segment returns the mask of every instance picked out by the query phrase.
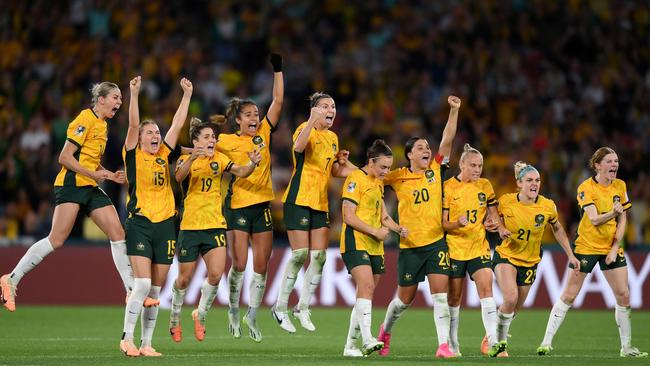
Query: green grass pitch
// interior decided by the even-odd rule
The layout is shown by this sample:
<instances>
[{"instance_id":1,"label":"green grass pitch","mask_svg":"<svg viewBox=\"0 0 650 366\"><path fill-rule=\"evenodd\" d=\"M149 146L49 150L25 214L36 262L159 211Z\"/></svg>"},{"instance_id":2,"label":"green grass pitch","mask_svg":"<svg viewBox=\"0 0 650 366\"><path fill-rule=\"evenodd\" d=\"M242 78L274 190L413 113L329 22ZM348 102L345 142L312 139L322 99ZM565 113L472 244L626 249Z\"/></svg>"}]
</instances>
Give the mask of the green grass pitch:
<instances>
[{"instance_id":1,"label":"green grass pitch","mask_svg":"<svg viewBox=\"0 0 650 366\"><path fill-rule=\"evenodd\" d=\"M571 310L555 340L555 352L550 356L541 357L534 354L546 326L548 310L525 310L513 321L509 343L510 359L489 359L479 354L479 345L483 335L480 312L476 310L461 310L460 331L462 358L451 360L436 360L433 356L436 342L431 310L413 309L407 311L394 328L390 356L385 358L375 355L360 360L341 357L349 320L350 308L315 308L312 317L317 328L316 333L309 333L301 329L296 321L298 332L292 335L283 332L274 322L268 308L261 309L258 316L264 335L264 341L258 345L247 337L247 329L243 325L243 337L238 340L231 338L227 331L227 316L223 307L213 309L208 318L206 339L202 343L194 340L190 307L183 310L184 340L179 344L174 343L169 336L167 326L169 311L161 310L153 342L156 349L164 354L162 358L148 358L128 359L119 352L118 345L122 330L123 307L111 307L19 306L16 313L0 312L0 365L115 365L119 364L194 365L277 365L404 365L457 364L558 365L589 365L650 364L650 359L622 359L618 356L619 342L613 311L597 311ZM650 312L635 311L633 315L633 342L640 350L650 351ZM373 313L373 332L375 336L386 309L375 309Z\"/></svg>"}]
</instances>

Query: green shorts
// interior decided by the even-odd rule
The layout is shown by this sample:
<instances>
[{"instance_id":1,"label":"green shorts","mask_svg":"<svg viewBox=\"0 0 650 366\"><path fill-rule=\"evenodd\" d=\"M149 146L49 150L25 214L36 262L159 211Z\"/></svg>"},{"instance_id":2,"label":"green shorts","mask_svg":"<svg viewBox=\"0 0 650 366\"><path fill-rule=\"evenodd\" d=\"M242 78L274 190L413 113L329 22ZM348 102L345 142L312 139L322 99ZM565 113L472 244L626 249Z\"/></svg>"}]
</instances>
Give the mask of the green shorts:
<instances>
[{"instance_id":1,"label":"green shorts","mask_svg":"<svg viewBox=\"0 0 650 366\"><path fill-rule=\"evenodd\" d=\"M424 281L425 277L430 274L440 274L449 276L450 272L450 266L448 248L444 239L442 239L434 243L418 248L400 249L398 260L398 278L399 286L403 287L408 286L416 285L420 282Z\"/></svg>"},{"instance_id":2,"label":"green shorts","mask_svg":"<svg viewBox=\"0 0 650 366\"><path fill-rule=\"evenodd\" d=\"M87 214L90 214L93 210L107 206L113 205L111 200L101 188L97 186L84 186L80 187L60 186L54 186L55 202L55 206L64 203L76 203L80 205L82 210Z\"/></svg>"},{"instance_id":3,"label":"green shorts","mask_svg":"<svg viewBox=\"0 0 650 366\"><path fill-rule=\"evenodd\" d=\"M296 205L291 203L284 203L283 209L284 215L284 220L287 230L296 230L307 231L325 227L329 228L329 216L328 212L315 210L309 207Z\"/></svg>"},{"instance_id":4,"label":"green shorts","mask_svg":"<svg viewBox=\"0 0 650 366\"><path fill-rule=\"evenodd\" d=\"M161 222L153 223L144 216L135 215L127 219L125 224L127 253L130 256L143 256L151 259L152 263L157 264L172 264L176 245L176 239L175 216Z\"/></svg>"},{"instance_id":5,"label":"green shorts","mask_svg":"<svg viewBox=\"0 0 650 366\"><path fill-rule=\"evenodd\" d=\"M373 274L382 274L385 272L384 255L370 255L365 251L351 250L353 251L347 251L342 254L342 258L345 265L348 270L349 274L353 268L362 265L367 265L371 267Z\"/></svg>"},{"instance_id":6,"label":"green shorts","mask_svg":"<svg viewBox=\"0 0 650 366\"><path fill-rule=\"evenodd\" d=\"M515 268L517 272L517 276L516 280L517 286L531 286L534 282L536 278L537 268L537 264L531 267L527 267L519 266L513 264L507 259L501 257L498 252L495 251L492 260L492 267L494 271L497 265L502 263L509 264Z\"/></svg>"},{"instance_id":7,"label":"green shorts","mask_svg":"<svg viewBox=\"0 0 650 366\"><path fill-rule=\"evenodd\" d=\"M464 278L467 273L469 275L470 279L474 280L472 276L477 270L484 268L490 269L492 266L492 262L489 254L471 259L469 260L460 260L450 259L451 265L450 278Z\"/></svg>"},{"instance_id":8,"label":"green shorts","mask_svg":"<svg viewBox=\"0 0 650 366\"><path fill-rule=\"evenodd\" d=\"M623 249L619 249L617 257L615 261L608 265L605 261L607 255L600 254L592 255L584 254L580 254L574 253L576 257L580 262L580 272L585 273L590 273L598 262L601 271L613 269L627 266L626 260ZM570 269L574 266L569 265Z\"/></svg>"},{"instance_id":9,"label":"green shorts","mask_svg":"<svg viewBox=\"0 0 650 366\"><path fill-rule=\"evenodd\" d=\"M224 208L224 215L226 218L228 230L238 230L250 233L258 233L270 231L273 231L273 225L270 202L266 202L236 209Z\"/></svg>"},{"instance_id":10,"label":"green shorts","mask_svg":"<svg viewBox=\"0 0 650 366\"><path fill-rule=\"evenodd\" d=\"M226 246L226 233L225 229L207 229L205 230L181 230L178 237L178 245L179 249L178 260L180 262L193 262L197 260L199 253L203 256L212 249Z\"/></svg>"}]
</instances>

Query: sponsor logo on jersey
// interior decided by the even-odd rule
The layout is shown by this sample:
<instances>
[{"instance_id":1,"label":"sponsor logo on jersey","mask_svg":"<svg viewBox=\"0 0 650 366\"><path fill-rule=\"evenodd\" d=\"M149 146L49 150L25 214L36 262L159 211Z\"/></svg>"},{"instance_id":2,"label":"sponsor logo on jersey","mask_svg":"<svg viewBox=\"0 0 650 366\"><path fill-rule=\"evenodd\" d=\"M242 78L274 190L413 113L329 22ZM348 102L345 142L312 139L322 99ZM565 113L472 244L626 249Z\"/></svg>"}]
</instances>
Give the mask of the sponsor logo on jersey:
<instances>
[{"instance_id":1,"label":"sponsor logo on jersey","mask_svg":"<svg viewBox=\"0 0 650 366\"><path fill-rule=\"evenodd\" d=\"M580 191L582 192L579 192L579 196L580 200L584 200L585 196L585 195L584 191Z\"/></svg>"},{"instance_id":2,"label":"sponsor logo on jersey","mask_svg":"<svg viewBox=\"0 0 650 366\"><path fill-rule=\"evenodd\" d=\"M350 182L347 187L346 190L350 193L354 192L356 188L356 182Z\"/></svg>"}]
</instances>

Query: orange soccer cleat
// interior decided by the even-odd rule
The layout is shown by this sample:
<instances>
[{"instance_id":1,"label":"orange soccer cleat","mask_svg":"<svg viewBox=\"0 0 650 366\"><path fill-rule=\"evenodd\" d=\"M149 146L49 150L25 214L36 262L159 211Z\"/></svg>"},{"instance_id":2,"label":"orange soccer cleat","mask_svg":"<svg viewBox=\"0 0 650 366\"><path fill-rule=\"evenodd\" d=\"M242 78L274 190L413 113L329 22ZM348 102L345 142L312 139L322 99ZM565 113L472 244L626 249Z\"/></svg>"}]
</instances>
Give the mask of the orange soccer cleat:
<instances>
[{"instance_id":1,"label":"orange soccer cleat","mask_svg":"<svg viewBox=\"0 0 650 366\"><path fill-rule=\"evenodd\" d=\"M13 285L10 278L8 274L6 274L0 277L0 299L7 310L11 312L15 312L15 306L16 286Z\"/></svg>"},{"instance_id":2,"label":"orange soccer cleat","mask_svg":"<svg viewBox=\"0 0 650 366\"><path fill-rule=\"evenodd\" d=\"M195 337L198 341L202 341L204 340L206 331L204 322L202 323L199 318L198 313L198 309L196 309L192 311L192 318L194 322L194 333Z\"/></svg>"},{"instance_id":3,"label":"orange soccer cleat","mask_svg":"<svg viewBox=\"0 0 650 366\"><path fill-rule=\"evenodd\" d=\"M150 357L158 357L162 356L162 354L156 351L152 346L148 345L149 346L142 346L139 350L139 352L141 356Z\"/></svg>"},{"instance_id":4,"label":"orange soccer cleat","mask_svg":"<svg viewBox=\"0 0 650 366\"><path fill-rule=\"evenodd\" d=\"M120 343L120 348L121 352L130 357L136 357L140 356L140 352L133 342L133 340L121 340Z\"/></svg>"}]
</instances>

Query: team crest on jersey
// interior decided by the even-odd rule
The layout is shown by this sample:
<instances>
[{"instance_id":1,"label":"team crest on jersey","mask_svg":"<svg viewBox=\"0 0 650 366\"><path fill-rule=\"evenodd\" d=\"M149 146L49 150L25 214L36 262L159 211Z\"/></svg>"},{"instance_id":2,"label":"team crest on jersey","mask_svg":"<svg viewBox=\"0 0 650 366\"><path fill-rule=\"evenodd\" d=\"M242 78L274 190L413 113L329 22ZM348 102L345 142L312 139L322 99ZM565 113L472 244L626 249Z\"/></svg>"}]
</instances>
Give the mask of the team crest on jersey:
<instances>
[{"instance_id":1,"label":"team crest on jersey","mask_svg":"<svg viewBox=\"0 0 650 366\"><path fill-rule=\"evenodd\" d=\"M484 206L486 203L486 197L485 193L481 192L478 193L479 206Z\"/></svg>"},{"instance_id":2,"label":"team crest on jersey","mask_svg":"<svg viewBox=\"0 0 650 366\"><path fill-rule=\"evenodd\" d=\"M350 182L347 187L346 190L350 193L354 192L356 188L356 182Z\"/></svg>"},{"instance_id":3,"label":"team crest on jersey","mask_svg":"<svg viewBox=\"0 0 650 366\"><path fill-rule=\"evenodd\" d=\"M614 195L613 197L613 201L614 203L619 202L620 204L620 196L618 195Z\"/></svg>"},{"instance_id":4,"label":"team crest on jersey","mask_svg":"<svg viewBox=\"0 0 650 366\"><path fill-rule=\"evenodd\" d=\"M183 257L187 255L187 251L184 247L182 250L181 248L180 255L182 257Z\"/></svg>"},{"instance_id":5,"label":"team crest on jersey","mask_svg":"<svg viewBox=\"0 0 650 366\"><path fill-rule=\"evenodd\" d=\"M140 251L144 251L145 247L145 245L143 243L139 242L136 246L136 250Z\"/></svg>"},{"instance_id":6,"label":"team crest on jersey","mask_svg":"<svg viewBox=\"0 0 650 366\"><path fill-rule=\"evenodd\" d=\"M261 149L265 147L265 144L261 136L257 135L253 137L252 142L256 145L257 145L259 149Z\"/></svg>"},{"instance_id":7,"label":"team crest on jersey","mask_svg":"<svg viewBox=\"0 0 650 366\"><path fill-rule=\"evenodd\" d=\"M580 191L582 192L579 192L579 196L580 200L584 200L585 196L585 195L584 191Z\"/></svg>"},{"instance_id":8,"label":"team crest on jersey","mask_svg":"<svg viewBox=\"0 0 650 366\"><path fill-rule=\"evenodd\" d=\"M165 160L159 157L157 158L156 158L155 162L160 165L163 166L165 166L166 163Z\"/></svg>"},{"instance_id":9,"label":"team crest on jersey","mask_svg":"<svg viewBox=\"0 0 650 366\"><path fill-rule=\"evenodd\" d=\"M306 217L302 217L300 220L300 225L305 226L307 226L309 223L309 219Z\"/></svg>"},{"instance_id":10,"label":"team crest on jersey","mask_svg":"<svg viewBox=\"0 0 650 366\"><path fill-rule=\"evenodd\" d=\"M216 162L211 162L210 164L210 168L212 169L214 174L217 174L219 169L219 164Z\"/></svg>"},{"instance_id":11,"label":"team crest on jersey","mask_svg":"<svg viewBox=\"0 0 650 366\"><path fill-rule=\"evenodd\" d=\"M242 217L240 217L237 221L239 225L246 225L247 221L246 218Z\"/></svg>"},{"instance_id":12,"label":"team crest on jersey","mask_svg":"<svg viewBox=\"0 0 650 366\"><path fill-rule=\"evenodd\" d=\"M537 216L536 214L534 221L535 219L535 227L539 227L544 223L544 219L545 219L543 214L538 214Z\"/></svg>"},{"instance_id":13,"label":"team crest on jersey","mask_svg":"<svg viewBox=\"0 0 650 366\"><path fill-rule=\"evenodd\" d=\"M363 253L362 255L362 259L365 260L369 260L369 255L367 253Z\"/></svg>"},{"instance_id":14,"label":"team crest on jersey","mask_svg":"<svg viewBox=\"0 0 650 366\"><path fill-rule=\"evenodd\" d=\"M427 180L428 183L432 183L435 182L435 174L433 170L429 169L425 171L425 176Z\"/></svg>"},{"instance_id":15,"label":"team crest on jersey","mask_svg":"<svg viewBox=\"0 0 650 366\"><path fill-rule=\"evenodd\" d=\"M581 266L582 267L586 267L588 265L588 261L586 259L582 259L580 260Z\"/></svg>"},{"instance_id":16,"label":"team crest on jersey","mask_svg":"<svg viewBox=\"0 0 650 366\"><path fill-rule=\"evenodd\" d=\"M408 273L405 273L403 277L404 280L407 281L411 281L413 277L412 274Z\"/></svg>"}]
</instances>

